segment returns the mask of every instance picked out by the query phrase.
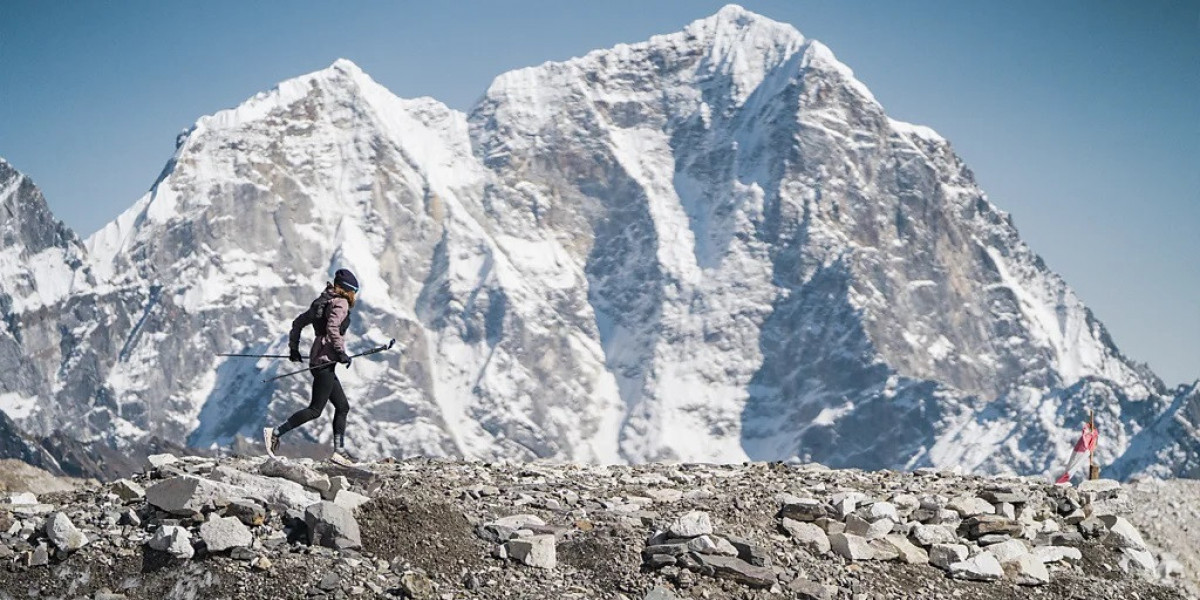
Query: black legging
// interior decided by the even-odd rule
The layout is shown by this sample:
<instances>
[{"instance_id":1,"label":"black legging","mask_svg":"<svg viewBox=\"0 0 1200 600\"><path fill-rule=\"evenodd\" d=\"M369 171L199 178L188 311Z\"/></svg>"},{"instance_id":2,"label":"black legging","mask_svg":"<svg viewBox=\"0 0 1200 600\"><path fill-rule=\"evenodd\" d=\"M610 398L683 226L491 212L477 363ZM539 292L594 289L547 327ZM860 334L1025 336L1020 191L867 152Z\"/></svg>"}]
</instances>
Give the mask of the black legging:
<instances>
[{"instance_id":1,"label":"black legging","mask_svg":"<svg viewBox=\"0 0 1200 600\"><path fill-rule=\"evenodd\" d=\"M285 426L281 429L280 434L285 433L319 417L322 413L327 402L332 402L335 409L333 423L335 439L339 439L345 432L349 406L339 380L334 372L335 364L313 370L314 378L310 406L296 412L287 419Z\"/></svg>"}]
</instances>

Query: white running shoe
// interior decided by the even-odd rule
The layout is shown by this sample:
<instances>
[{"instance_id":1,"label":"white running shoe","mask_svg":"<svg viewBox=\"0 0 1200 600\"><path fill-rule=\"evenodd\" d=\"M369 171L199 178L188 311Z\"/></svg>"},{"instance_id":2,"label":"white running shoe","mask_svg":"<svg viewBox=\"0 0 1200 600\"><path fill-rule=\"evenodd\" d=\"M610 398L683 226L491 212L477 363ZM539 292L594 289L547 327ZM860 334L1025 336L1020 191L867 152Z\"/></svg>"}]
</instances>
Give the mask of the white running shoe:
<instances>
[{"instance_id":1,"label":"white running shoe","mask_svg":"<svg viewBox=\"0 0 1200 600\"><path fill-rule=\"evenodd\" d=\"M278 449L280 441L278 436L274 434L273 428L269 427L263 428L263 439L267 454L271 457L275 457L275 451Z\"/></svg>"}]
</instances>

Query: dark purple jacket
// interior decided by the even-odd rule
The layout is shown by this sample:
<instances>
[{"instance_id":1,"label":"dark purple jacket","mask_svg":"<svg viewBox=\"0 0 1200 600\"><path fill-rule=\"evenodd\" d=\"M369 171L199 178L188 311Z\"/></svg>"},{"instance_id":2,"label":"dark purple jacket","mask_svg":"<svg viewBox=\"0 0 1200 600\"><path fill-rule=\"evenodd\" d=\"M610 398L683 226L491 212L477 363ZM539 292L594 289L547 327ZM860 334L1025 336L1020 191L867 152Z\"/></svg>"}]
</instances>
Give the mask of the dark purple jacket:
<instances>
[{"instance_id":1,"label":"dark purple jacket","mask_svg":"<svg viewBox=\"0 0 1200 600\"><path fill-rule=\"evenodd\" d=\"M350 309L348 300L334 293L332 284L327 284L326 288L318 298L314 300L308 309L293 321L289 337L289 349L298 349L302 330L309 325L313 325L316 335L309 354L309 366L338 361L347 356L344 340L344 335L350 324Z\"/></svg>"}]
</instances>

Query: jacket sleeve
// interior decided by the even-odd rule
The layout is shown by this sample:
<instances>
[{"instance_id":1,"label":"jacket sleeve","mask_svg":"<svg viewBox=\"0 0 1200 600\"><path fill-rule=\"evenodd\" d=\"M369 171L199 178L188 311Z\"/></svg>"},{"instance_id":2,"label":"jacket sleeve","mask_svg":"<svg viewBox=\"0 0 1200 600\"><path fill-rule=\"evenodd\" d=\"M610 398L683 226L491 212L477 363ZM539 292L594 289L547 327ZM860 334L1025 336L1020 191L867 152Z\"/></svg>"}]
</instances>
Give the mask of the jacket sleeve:
<instances>
[{"instance_id":1,"label":"jacket sleeve","mask_svg":"<svg viewBox=\"0 0 1200 600\"><path fill-rule=\"evenodd\" d=\"M314 322L314 307L310 306L308 309L293 320L289 336L289 350L298 350L299 346L300 338L303 329Z\"/></svg>"},{"instance_id":2,"label":"jacket sleeve","mask_svg":"<svg viewBox=\"0 0 1200 600\"><path fill-rule=\"evenodd\" d=\"M326 327L326 336L334 351L335 356L339 358L344 357L348 355L345 349L344 340L342 333L341 326L343 322L348 316L349 310L348 302L344 299L340 298L335 298L328 304Z\"/></svg>"}]
</instances>

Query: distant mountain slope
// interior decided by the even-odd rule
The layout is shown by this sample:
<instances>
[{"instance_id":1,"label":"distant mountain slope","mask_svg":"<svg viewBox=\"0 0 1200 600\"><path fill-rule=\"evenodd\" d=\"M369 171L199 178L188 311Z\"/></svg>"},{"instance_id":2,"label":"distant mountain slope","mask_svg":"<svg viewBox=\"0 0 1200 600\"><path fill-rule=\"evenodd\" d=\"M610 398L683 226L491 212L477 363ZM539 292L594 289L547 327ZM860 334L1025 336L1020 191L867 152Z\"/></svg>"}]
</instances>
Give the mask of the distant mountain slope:
<instances>
[{"instance_id":1,"label":"distant mountain slope","mask_svg":"<svg viewBox=\"0 0 1200 600\"><path fill-rule=\"evenodd\" d=\"M1200 443L1187 420L1195 392L1167 390L1148 369L1125 358L1079 297L1022 242L1009 217L991 204L947 141L928 128L894 121L828 48L781 24L732 5L673 34L500 75L468 116L430 99L398 99L348 61L287 81L233 109L202 118L186 133L155 187L124 214L85 242L60 243L73 284L48 296L56 309L38 318L57 371L39 371L10 399L18 425L39 436L61 429L84 441L131 448L152 437L222 447L305 404L307 379L262 383L282 363L215 357L222 350L280 351L291 319L320 288L322 274L349 266L364 284L351 335L362 346L396 337L404 350L357 363L342 377L353 402L348 438L366 456L450 455L488 459L545 457L585 462L720 461L796 458L868 468L960 465L973 471L1041 473L1062 462L1089 408L1102 428L1101 457L1117 474L1191 472ZM18 327L30 320L24 299L3 311ZM304 433L329 439L325 424Z\"/></svg>"}]
</instances>

